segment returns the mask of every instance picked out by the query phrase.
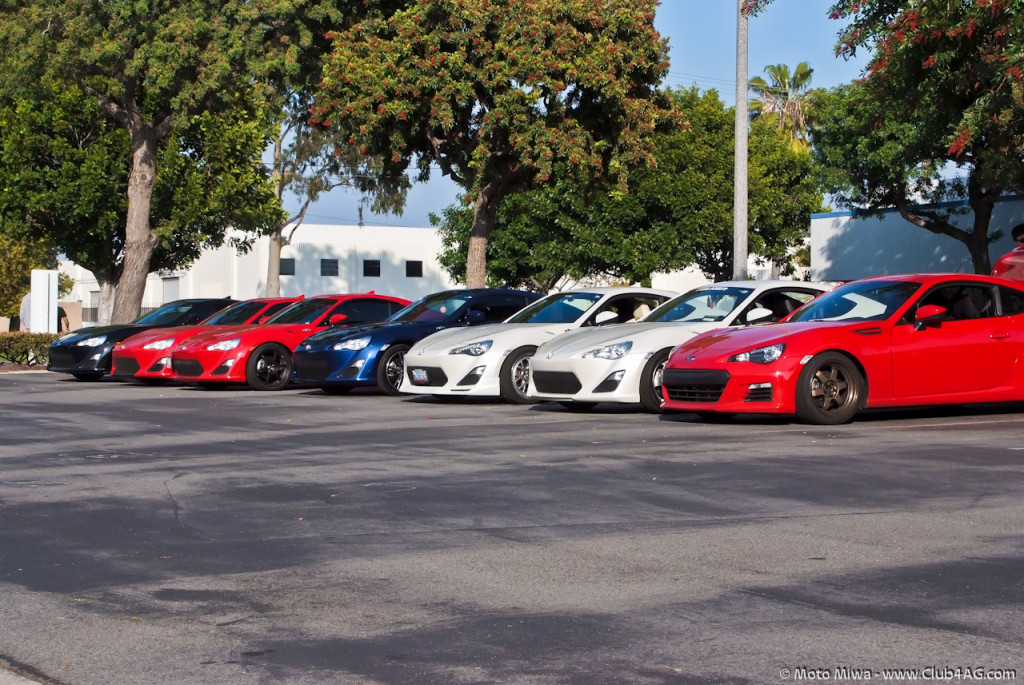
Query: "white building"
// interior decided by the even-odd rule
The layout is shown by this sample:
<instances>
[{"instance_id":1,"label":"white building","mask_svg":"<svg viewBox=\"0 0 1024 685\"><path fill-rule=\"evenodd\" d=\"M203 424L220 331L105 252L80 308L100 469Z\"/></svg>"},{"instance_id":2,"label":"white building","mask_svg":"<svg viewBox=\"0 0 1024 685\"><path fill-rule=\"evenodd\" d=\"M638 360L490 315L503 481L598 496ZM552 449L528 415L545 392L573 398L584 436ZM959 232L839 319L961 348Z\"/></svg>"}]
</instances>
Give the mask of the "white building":
<instances>
[{"instance_id":1,"label":"white building","mask_svg":"<svg viewBox=\"0 0 1024 685\"><path fill-rule=\"evenodd\" d=\"M415 300L434 292L459 287L440 266L437 258L443 248L439 231L433 228L383 227L302 224L295 233L291 244L282 248L281 291L282 296L313 295L331 293L375 292ZM225 297L246 299L265 295L269 239L262 238L246 253L240 254L230 245L206 252L187 270L149 274L142 305L144 313L174 299L200 297ZM87 324L96 322L100 291L92 272L67 261L60 266L77 284L65 301L82 303L82 322ZM652 287L681 292L709 281L698 269L652 275ZM757 266L752 256L749 266L750 278L770 278L770 266Z\"/></svg>"},{"instance_id":2,"label":"white building","mask_svg":"<svg viewBox=\"0 0 1024 685\"><path fill-rule=\"evenodd\" d=\"M281 295L290 296L372 291L413 300L434 292L457 286L440 267L436 257L443 247L437 230L405 227L369 227L302 224L295 233L292 244L282 248ZM240 254L230 245L206 252L187 270L149 274L142 305L144 312L179 298L230 296L239 300L265 295L269 240L263 237L246 253ZM64 263L61 268L75 279L77 285L67 299L83 302L83 322L94 322L99 304L99 287L92 273L72 263Z\"/></svg>"},{"instance_id":3,"label":"white building","mask_svg":"<svg viewBox=\"0 0 1024 685\"><path fill-rule=\"evenodd\" d=\"M437 258L443 247L439 232L434 228L378 227L303 224L296 230L291 244L282 248L281 295L289 296L372 291L414 300L431 293L460 286L440 267ZM229 297L246 299L265 295L269 239L261 238L248 253L239 254L230 245L206 252L187 270L149 274L143 301L144 312L176 299L198 297ZM99 302L99 287L92 272L67 261L60 267L75 280L76 286L66 300L82 302L82 321L87 324L96 321ZM667 274L655 274L652 287L680 291L708 282L704 275L695 269Z\"/></svg>"},{"instance_id":4,"label":"white building","mask_svg":"<svg viewBox=\"0 0 1024 685\"><path fill-rule=\"evenodd\" d=\"M892 209L878 218L854 219L849 211L811 215L811 276L812 280L841 281L876 275L903 273L962 272L973 273L974 269L969 253L963 243L949 237L933 233L908 222ZM1010 197L996 204L991 221L990 234L1001 228L1004 235L988 248L992 263L1014 247L1010 234L1011 227L1024 222L1024 197ZM955 218L957 227L969 228L974 219L974 213L962 203L950 203L942 208L962 207L968 211Z\"/></svg>"}]
</instances>

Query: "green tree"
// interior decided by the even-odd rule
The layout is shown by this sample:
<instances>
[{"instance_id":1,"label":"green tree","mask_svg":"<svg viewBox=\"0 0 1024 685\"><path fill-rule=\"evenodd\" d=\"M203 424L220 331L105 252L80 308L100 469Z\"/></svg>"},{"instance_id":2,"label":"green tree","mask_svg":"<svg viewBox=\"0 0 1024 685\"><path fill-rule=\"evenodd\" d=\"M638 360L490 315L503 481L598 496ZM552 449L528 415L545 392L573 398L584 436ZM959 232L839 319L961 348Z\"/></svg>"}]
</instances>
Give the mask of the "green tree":
<instances>
[{"instance_id":1,"label":"green tree","mask_svg":"<svg viewBox=\"0 0 1024 685\"><path fill-rule=\"evenodd\" d=\"M815 104L820 122L812 134L818 157L828 170L831 189L837 192L837 204L865 216L893 207L912 224L964 243L978 273L990 272L990 221L995 202L1006 193L1024 190L1024 60L1024 8L1017 2L990 0L983 2L929 3L889 0L847 0L834 5L833 16L851 20L843 36L842 49L850 54L863 47L874 49L865 80L819 96ZM966 212L974 213L969 228L959 228L955 217ZM937 202L965 199L966 207Z\"/></svg>"},{"instance_id":2,"label":"green tree","mask_svg":"<svg viewBox=\"0 0 1024 685\"><path fill-rule=\"evenodd\" d=\"M337 134L322 127L310 125L308 120L309 102L296 91L286 109L285 118L274 140L272 173L277 197L282 203L286 193L294 195L300 203L299 210L283 219L270 236L266 296L280 296L280 257L282 248L290 243L295 232L302 224L309 206L322 195L338 187L355 189L368 199L371 211L401 215L411 182L406 174L387 174L381 159L363 154L354 146L339 138Z\"/></svg>"},{"instance_id":3,"label":"green tree","mask_svg":"<svg viewBox=\"0 0 1024 685\"><path fill-rule=\"evenodd\" d=\"M415 158L420 181L429 178L431 163L464 188L473 210L473 224L467 250L467 285L478 286L485 282L487 244L503 198L553 181L556 165L561 164L582 178L611 175L625 188L628 171L649 161L650 134L665 111L659 106L656 87L667 71L667 45L653 28L655 0L423 0L385 19L364 22L336 36L335 52L327 64L316 113L319 120L365 152L383 159L388 170L403 172Z\"/></svg>"},{"instance_id":4,"label":"green tree","mask_svg":"<svg viewBox=\"0 0 1024 685\"><path fill-rule=\"evenodd\" d=\"M132 156L129 134L101 112L95 100L74 87L45 79L16 90L10 88L0 91L0 172L5 180L0 190L0 233L23 233L53 245L70 259L93 272L101 288L101 319L109 320L113 292L125 263L129 173L124 161ZM149 223L157 241L149 264L150 270L181 268L194 260L203 249L223 243L228 226L249 232L279 221L280 212L264 169L253 163L250 150L257 149L265 138L263 125L239 110L220 114L202 113L190 117L156 151L161 174L154 184ZM242 233L241 247L251 235Z\"/></svg>"},{"instance_id":5,"label":"green tree","mask_svg":"<svg viewBox=\"0 0 1024 685\"><path fill-rule=\"evenodd\" d=\"M123 252L112 320L127 321L139 313L146 277L152 268L151 259L161 240L161 226L153 222L154 191L160 175L171 171L160 167L160 149L175 139L193 137L196 127L212 125L222 113L231 113L234 125L215 124L225 131L247 119L263 131L262 139L249 150L250 138L220 140L221 152L249 160L238 172L247 178L258 165L275 113L268 105L285 80L301 72L306 48L315 43L325 25L339 26L344 4L325 0L269 0L257 4L246 0L226 0L214 3L199 0L95 3L90 0L4 0L0 7L0 47L4 55L17 57L5 74L7 83L30 83L45 75L60 84L75 84L98 104L104 113L128 134L130 154L124 159L128 174ZM216 170L221 177L233 175L226 166ZM230 178L232 186L244 183Z\"/></svg>"},{"instance_id":6,"label":"green tree","mask_svg":"<svg viewBox=\"0 0 1024 685\"><path fill-rule=\"evenodd\" d=\"M777 129L786 133L790 136L792 147L799 152L809 152L810 144L808 137L807 106L808 93L813 71L806 62L802 62L793 70L784 64L770 65L764 69L770 80L768 81L761 77L750 78L749 87L758 96L750 102L749 108L752 118L763 116L773 119Z\"/></svg>"},{"instance_id":7,"label":"green tree","mask_svg":"<svg viewBox=\"0 0 1024 685\"><path fill-rule=\"evenodd\" d=\"M31 289L31 270L36 269L55 269L57 265L57 252L53 247L42 240L0 234L0 316L13 317L18 315L22 297Z\"/></svg>"},{"instance_id":8,"label":"green tree","mask_svg":"<svg viewBox=\"0 0 1024 685\"><path fill-rule=\"evenodd\" d=\"M666 92L674 110L689 123L688 129L659 132L653 137L657 166L637 169L629 177L629 193L621 194L575 182L567 174L552 186L506 198L498 214L498 230L488 246L488 281L495 285L504 283L546 291L563 281L599 277L628 282L649 282L652 273L679 269L695 264L716 281L732 275L733 110L725 107L714 91L702 93L695 89ZM822 198L814 183L810 156L792 151L788 137L765 121L754 122L750 136L751 252L788 267L790 252L805 238L811 212L820 209ZM471 235L472 210L454 205L438 220L445 245L440 262L455 279L464 280L466 271L465 247Z\"/></svg>"}]
</instances>

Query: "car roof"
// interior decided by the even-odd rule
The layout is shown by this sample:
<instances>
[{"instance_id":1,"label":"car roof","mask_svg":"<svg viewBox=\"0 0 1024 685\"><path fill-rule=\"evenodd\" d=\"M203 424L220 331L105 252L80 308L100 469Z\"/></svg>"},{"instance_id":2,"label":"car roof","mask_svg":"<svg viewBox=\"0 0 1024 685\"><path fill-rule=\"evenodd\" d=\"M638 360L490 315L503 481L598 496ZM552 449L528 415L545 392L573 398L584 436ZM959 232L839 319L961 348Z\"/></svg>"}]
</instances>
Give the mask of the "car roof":
<instances>
[{"instance_id":1,"label":"car roof","mask_svg":"<svg viewBox=\"0 0 1024 685\"><path fill-rule=\"evenodd\" d=\"M676 295L678 291L659 289L637 286L597 286L595 287L583 287L567 288L563 290L553 291L548 294L569 293L591 293L604 295L628 292L639 294L661 295L671 297Z\"/></svg>"},{"instance_id":2,"label":"car roof","mask_svg":"<svg viewBox=\"0 0 1024 685\"><path fill-rule=\"evenodd\" d=\"M983 274L967 273L912 273L908 274L898 274L882 275L867 277L850 282L916 281L925 284L931 284L949 281L973 281L989 283L1007 283L1019 285L1013 281Z\"/></svg>"},{"instance_id":3,"label":"car roof","mask_svg":"<svg viewBox=\"0 0 1024 685\"><path fill-rule=\"evenodd\" d=\"M787 279L764 279L762 280L738 280L715 282L697 286L693 289L698 289L710 287L735 287L756 288L779 287L808 287L828 289L835 287L835 284L818 281L803 281Z\"/></svg>"}]
</instances>

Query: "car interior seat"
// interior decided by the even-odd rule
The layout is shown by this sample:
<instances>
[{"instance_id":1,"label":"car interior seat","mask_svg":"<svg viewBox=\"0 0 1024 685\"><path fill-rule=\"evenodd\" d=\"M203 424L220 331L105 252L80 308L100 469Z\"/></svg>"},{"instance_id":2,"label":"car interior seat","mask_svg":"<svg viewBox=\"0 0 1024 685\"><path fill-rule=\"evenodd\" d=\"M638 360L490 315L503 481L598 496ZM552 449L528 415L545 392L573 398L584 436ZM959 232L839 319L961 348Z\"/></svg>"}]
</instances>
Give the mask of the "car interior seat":
<instances>
[{"instance_id":1,"label":"car interior seat","mask_svg":"<svg viewBox=\"0 0 1024 685\"><path fill-rule=\"evenodd\" d=\"M648 314L649 314L651 310L648 304L644 302L640 302L633 308L632 317L624 322L629 323L638 321Z\"/></svg>"}]
</instances>

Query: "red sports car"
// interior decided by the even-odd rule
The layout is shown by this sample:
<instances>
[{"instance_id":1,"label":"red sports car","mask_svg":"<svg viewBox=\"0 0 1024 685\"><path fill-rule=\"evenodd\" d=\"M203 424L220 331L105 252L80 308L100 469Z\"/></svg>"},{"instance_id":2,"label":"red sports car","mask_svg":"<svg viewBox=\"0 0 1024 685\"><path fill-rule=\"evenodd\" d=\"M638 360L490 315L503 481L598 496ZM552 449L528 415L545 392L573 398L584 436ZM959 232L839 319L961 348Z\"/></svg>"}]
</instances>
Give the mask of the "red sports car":
<instances>
[{"instance_id":1,"label":"red sports car","mask_svg":"<svg viewBox=\"0 0 1024 685\"><path fill-rule=\"evenodd\" d=\"M383 321L409 304L408 300L371 293L361 294L322 295L299 301L280 312L261 325L240 326L201 333L172 348L171 355L176 380L211 386L219 386L230 383L247 383L256 390L280 390L287 385L292 374L294 349L300 342L314 333L335 326L365 324Z\"/></svg>"},{"instance_id":2,"label":"red sports car","mask_svg":"<svg viewBox=\"0 0 1024 685\"><path fill-rule=\"evenodd\" d=\"M1024 284L996 277L962 274L919 274L869 278L848 283L804 305L783 322L774 325L727 329L700 335L675 348L664 371L665 410L703 413L793 413L806 423L833 424L848 422L862 408L910 406L1024 400L1024 288Z\"/></svg>"},{"instance_id":3,"label":"red sports car","mask_svg":"<svg viewBox=\"0 0 1024 685\"><path fill-rule=\"evenodd\" d=\"M256 323L261 319L272 315L301 299L297 297L283 298L257 298L236 303L209 317L196 325L148 330L134 335L115 345L112 356L113 360L112 376L127 379L133 378L151 384L167 382L175 377L171 363L170 348L188 338L212 327L224 327Z\"/></svg>"}]
</instances>

